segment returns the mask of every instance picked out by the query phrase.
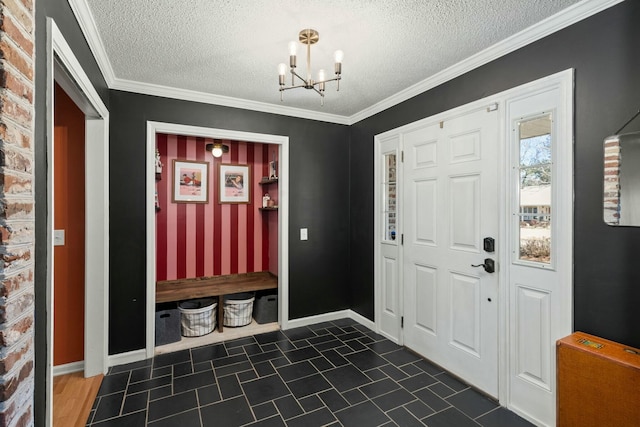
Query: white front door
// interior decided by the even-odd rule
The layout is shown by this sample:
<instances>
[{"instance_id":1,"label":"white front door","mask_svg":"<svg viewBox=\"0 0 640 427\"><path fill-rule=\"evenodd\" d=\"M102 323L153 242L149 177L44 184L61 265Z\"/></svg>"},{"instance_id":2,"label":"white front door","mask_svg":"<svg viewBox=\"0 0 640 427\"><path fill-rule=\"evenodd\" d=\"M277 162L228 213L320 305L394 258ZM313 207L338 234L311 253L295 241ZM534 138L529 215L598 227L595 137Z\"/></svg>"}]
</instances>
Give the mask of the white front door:
<instances>
[{"instance_id":1,"label":"white front door","mask_svg":"<svg viewBox=\"0 0 640 427\"><path fill-rule=\"evenodd\" d=\"M485 264L485 259L497 261L497 252L485 251L483 244L485 238L497 238L499 230L498 164L499 124L498 112L482 108L409 130L401 135L404 154L402 187L404 244L403 253L404 344L494 397L498 398L498 274L473 265Z\"/></svg>"}]
</instances>

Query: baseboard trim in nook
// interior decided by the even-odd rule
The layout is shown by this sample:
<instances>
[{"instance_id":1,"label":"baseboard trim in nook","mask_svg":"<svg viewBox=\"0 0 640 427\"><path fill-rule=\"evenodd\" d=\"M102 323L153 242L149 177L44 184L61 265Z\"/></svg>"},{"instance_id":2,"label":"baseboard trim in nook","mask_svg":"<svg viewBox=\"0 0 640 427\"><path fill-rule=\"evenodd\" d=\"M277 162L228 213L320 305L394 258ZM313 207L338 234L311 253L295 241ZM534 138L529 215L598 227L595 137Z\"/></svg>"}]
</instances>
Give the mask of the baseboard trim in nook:
<instances>
[{"instance_id":1,"label":"baseboard trim in nook","mask_svg":"<svg viewBox=\"0 0 640 427\"><path fill-rule=\"evenodd\" d=\"M290 329L300 327L307 326L323 322L332 321L345 318L349 318L370 329L376 331L375 323L356 312L348 309L316 315L290 320L287 323L286 329Z\"/></svg>"},{"instance_id":2,"label":"baseboard trim in nook","mask_svg":"<svg viewBox=\"0 0 640 427\"><path fill-rule=\"evenodd\" d=\"M57 376L64 375L77 372L84 371L84 361L77 361L79 362L74 362L62 365L54 366L53 367L52 373L54 377Z\"/></svg>"},{"instance_id":3,"label":"baseboard trim in nook","mask_svg":"<svg viewBox=\"0 0 640 427\"><path fill-rule=\"evenodd\" d=\"M129 363L138 362L146 359L146 349L141 349L139 350L111 355L108 356L108 365L109 367L121 365Z\"/></svg>"}]
</instances>

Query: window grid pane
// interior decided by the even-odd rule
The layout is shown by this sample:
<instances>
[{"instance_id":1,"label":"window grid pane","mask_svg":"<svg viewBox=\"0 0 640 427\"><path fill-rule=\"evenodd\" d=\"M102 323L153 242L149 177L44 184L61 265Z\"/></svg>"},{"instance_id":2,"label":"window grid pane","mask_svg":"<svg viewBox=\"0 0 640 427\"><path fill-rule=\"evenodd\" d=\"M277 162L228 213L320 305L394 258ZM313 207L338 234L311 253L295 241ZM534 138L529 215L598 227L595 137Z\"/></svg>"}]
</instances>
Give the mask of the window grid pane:
<instances>
[{"instance_id":1,"label":"window grid pane","mask_svg":"<svg viewBox=\"0 0 640 427\"><path fill-rule=\"evenodd\" d=\"M396 173L396 154L385 154L385 167L383 187L383 214L384 220L383 241L395 241L396 237L397 216L396 215L396 198L397 194Z\"/></svg>"},{"instance_id":2,"label":"window grid pane","mask_svg":"<svg viewBox=\"0 0 640 427\"><path fill-rule=\"evenodd\" d=\"M516 216L518 220L519 252L518 256L519 260L545 264L551 264L551 236L552 218L551 214L552 158L551 114L525 120L518 123L519 135L519 146L518 169L519 181L518 194L519 206Z\"/></svg>"}]
</instances>

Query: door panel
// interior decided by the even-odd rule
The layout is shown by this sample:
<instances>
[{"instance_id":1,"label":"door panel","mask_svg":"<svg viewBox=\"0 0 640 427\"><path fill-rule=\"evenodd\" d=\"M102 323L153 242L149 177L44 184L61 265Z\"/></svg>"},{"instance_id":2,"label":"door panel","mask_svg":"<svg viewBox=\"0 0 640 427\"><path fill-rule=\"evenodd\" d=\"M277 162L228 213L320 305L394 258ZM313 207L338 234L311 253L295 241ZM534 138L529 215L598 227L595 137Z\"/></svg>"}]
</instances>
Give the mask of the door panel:
<instances>
[{"instance_id":1,"label":"door panel","mask_svg":"<svg viewBox=\"0 0 640 427\"><path fill-rule=\"evenodd\" d=\"M415 233L415 240L416 244L421 244L434 246L436 243L436 236L437 214L436 210L437 192L437 181L433 180L417 181L415 187L415 199L416 213L413 218Z\"/></svg>"},{"instance_id":2,"label":"door panel","mask_svg":"<svg viewBox=\"0 0 640 427\"><path fill-rule=\"evenodd\" d=\"M430 267L417 265L415 269L416 297L413 301L413 312L415 313L416 325L433 334L436 334L437 296L437 270Z\"/></svg>"},{"instance_id":3,"label":"door panel","mask_svg":"<svg viewBox=\"0 0 640 427\"><path fill-rule=\"evenodd\" d=\"M515 374L523 380L534 384L546 390L551 391L550 365L551 367L550 352L546 351L546 344L550 339L549 320L551 315L550 308L550 294L539 290L517 285L516 329L518 330L517 357L518 364Z\"/></svg>"},{"instance_id":4,"label":"door panel","mask_svg":"<svg viewBox=\"0 0 640 427\"><path fill-rule=\"evenodd\" d=\"M469 251L479 253L480 221L480 208L479 201L480 177L476 175L461 177L454 177L450 178L450 195L451 205L449 214L450 220L451 249Z\"/></svg>"},{"instance_id":5,"label":"door panel","mask_svg":"<svg viewBox=\"0 0 640 427\"><path fill-rule=\"evenodd\" d=\"M497 142L498 122L496 113L481 110L403 133L403 148L407 154L403 171L403 222L405 226L404 269L404 300L411 303L405 305L404 344L493 396L498 393L497 349L498 289L497 274L488 273L470 265L481 264L486 256L482 248L482 239L487 236L497 236L498 230Z\"/></svg>"},{"instance_id":6,"label":"door panel","mask_svg":"<svg viewBox=\"0 0 640 427\"><path fill-rule=\"evenodd\" d=\"M397 291L398 287L397 278L398 274L397 269L397 259L394 257L385 257L383 261L383 276L384 280L383 307L384 313L390 316L395 317L399 315L398 305Z\"/></svg>"},{"instance_id":7,"label":"door panel","mask_svg":"<svg viewBox=\"0 0 640 427\"><path fill-rule=\"evenodd\" d=\"M450 310L451 322L451 344L458 347L460 350L465 351L476 357L481 357L480 352L480 327L481 321L480 317L481 313L480 298L480 280L476 277L453 273L450 278L451 288Z\"/></svg>"}]
</instances>

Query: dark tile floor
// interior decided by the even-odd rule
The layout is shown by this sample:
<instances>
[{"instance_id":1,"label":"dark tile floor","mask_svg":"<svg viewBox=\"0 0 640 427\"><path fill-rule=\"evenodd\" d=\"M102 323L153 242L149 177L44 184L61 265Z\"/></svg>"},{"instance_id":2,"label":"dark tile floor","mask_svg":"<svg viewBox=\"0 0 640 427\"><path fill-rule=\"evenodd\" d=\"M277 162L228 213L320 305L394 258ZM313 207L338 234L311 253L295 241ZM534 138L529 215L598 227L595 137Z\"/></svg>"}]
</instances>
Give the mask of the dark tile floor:
<instances>
[{"instance_id":1,"label":"dark tile floor","mask_svg":"<svg viewBox=\"0 0 640 427\"><path fill-rule=\"evenodd\" d=\"M348 318L284 331L278 331L158 356L149 360L111 368L103 381L86 426L150 427L233 426L345 427L394 426L464 427L468 426L505 427L532 426L527 422L434 365Z\"/></svg>"}]
</instances>

